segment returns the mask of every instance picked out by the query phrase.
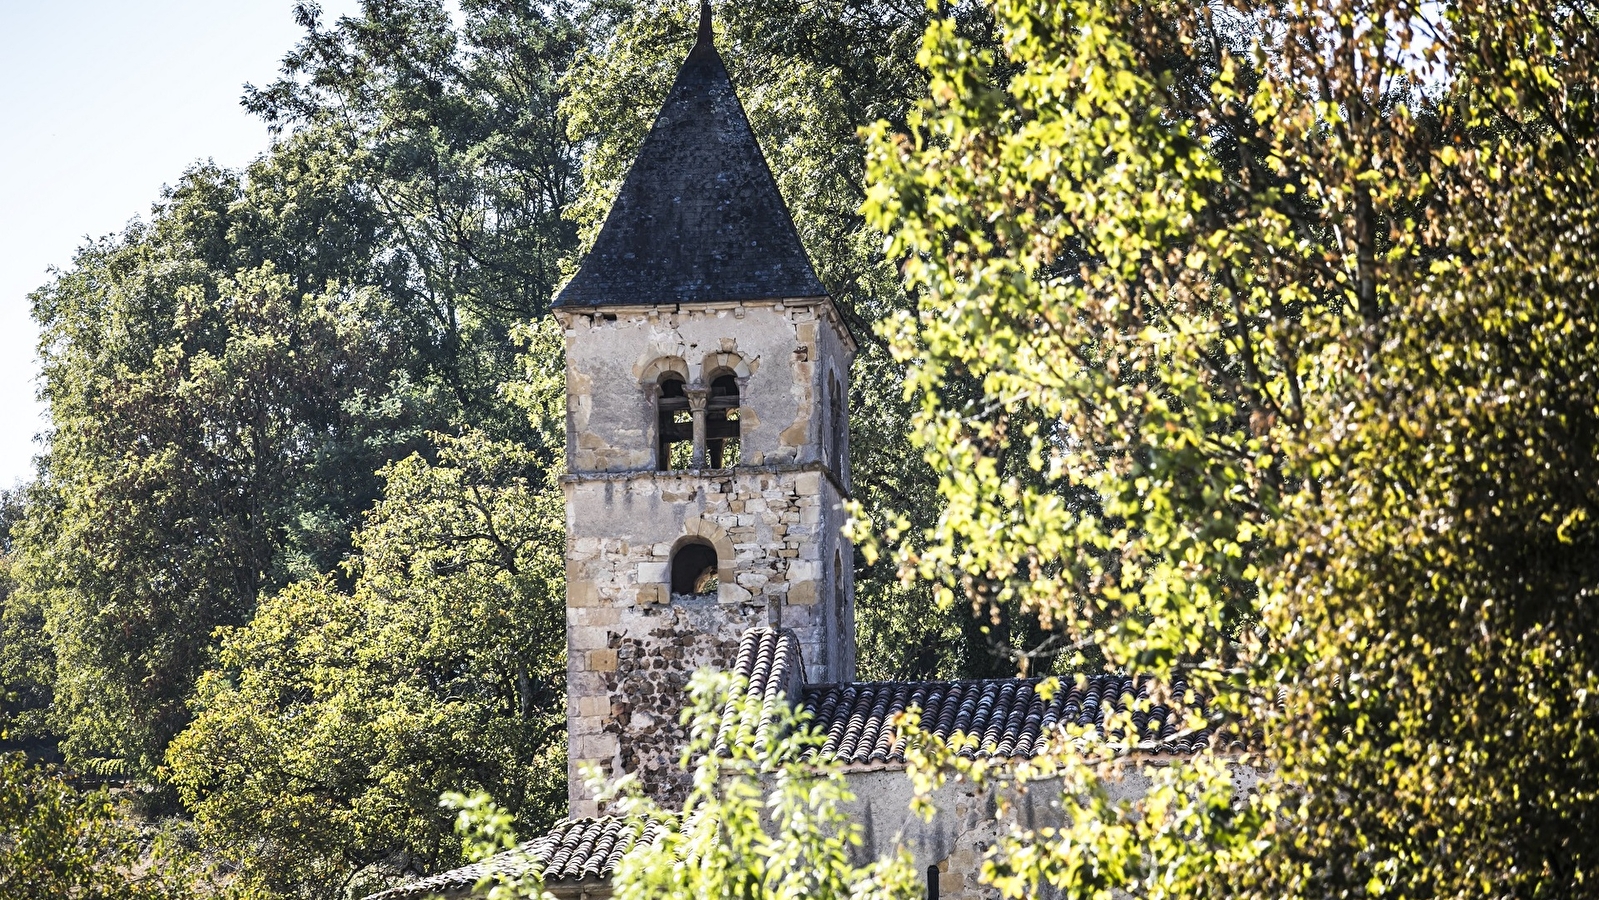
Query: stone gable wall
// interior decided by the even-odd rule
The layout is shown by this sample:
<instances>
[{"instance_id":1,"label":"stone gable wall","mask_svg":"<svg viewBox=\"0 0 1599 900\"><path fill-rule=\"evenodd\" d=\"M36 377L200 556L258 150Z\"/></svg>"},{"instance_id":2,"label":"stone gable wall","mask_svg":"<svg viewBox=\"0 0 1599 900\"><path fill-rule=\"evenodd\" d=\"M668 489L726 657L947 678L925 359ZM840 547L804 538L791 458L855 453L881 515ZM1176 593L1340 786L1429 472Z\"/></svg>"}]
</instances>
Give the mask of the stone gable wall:
<instances>
[{"instance_id":1,"label":"stone gable wall","mask_svg":"<svg viewBox=\"0 0 1599 900\"><path fill-rule=\"evenodd\" d=\"M904 849L909 852L919 878L933 877L938 883L940 900L1000 900L1000 891L980 881L982 862L1001 836L1015 829L1033 831L1067 825L1061 801L1062 782L1048 778L1028 785L980 789L963 780L952 780L937 788L930 797L936 813L929 821L909 809L915 792L903 766L846 770L845 779L856 800L848 808L850 819L861 827L863 841L854 851L856 865L883 858ZM1184 764L1183 758L1134 756L1123 761L1105 786L1110 801L1132 805L1146 796L1152 784L1145 767ZM1262 772L1241 762L1231 767L1236 800L1241 800L1258 785ZM1037 896L1042 900L1062 896L1047 885Z\"/></svg>"}]
</instances>

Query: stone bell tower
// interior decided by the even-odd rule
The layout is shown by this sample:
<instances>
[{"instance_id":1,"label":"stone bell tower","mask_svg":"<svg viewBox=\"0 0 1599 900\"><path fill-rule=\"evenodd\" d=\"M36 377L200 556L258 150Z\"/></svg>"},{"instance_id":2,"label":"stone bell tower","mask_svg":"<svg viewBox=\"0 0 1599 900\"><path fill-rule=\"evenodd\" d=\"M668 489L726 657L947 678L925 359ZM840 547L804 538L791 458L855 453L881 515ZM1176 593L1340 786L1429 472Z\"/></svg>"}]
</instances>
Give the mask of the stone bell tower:
<instances>
[{"instance_id":1,"label":"stone bell tower","mask_svg":"<svg viewBox=\"0 0 1599 900\"><path fill-rule=\"evenodd\" d=\"M596 813L577 772L584 763L638 775L648 792L670 802L682 796L675 765L687 733L678 723L689 677L700 666L729 667L745 630L769 624L792 630L799 639L807 682L852 681L855 658L851 549L840 533L848 488L848 373L856 347L808 259L713 42L708 5L703 5L698 35L588 256L553 304L565 332L567 372L567 559L568 705L571 815Z\"/></svg>"}]
</instances>

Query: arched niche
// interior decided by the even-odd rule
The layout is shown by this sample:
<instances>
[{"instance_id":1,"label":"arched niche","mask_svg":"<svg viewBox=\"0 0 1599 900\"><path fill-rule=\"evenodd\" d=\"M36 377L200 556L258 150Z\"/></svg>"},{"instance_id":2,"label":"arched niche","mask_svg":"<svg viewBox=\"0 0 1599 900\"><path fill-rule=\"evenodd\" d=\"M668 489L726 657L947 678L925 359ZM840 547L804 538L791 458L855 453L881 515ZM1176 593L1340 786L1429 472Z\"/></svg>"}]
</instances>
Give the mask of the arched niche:
<instances>
[{"instance_id":1,"label":"arched niche","mask_svg":"<svg viewBox=\"0 0 1599 900\"><path fill-rule=\"evenodd\" d=\"M680 596L704 596L709 591L699 591L685 594L677 588L692 586L686 583L689 578L699 581L705 577L707 564L714 565L718 600L739 592L735 583L734 550L731 540L724 530L712 521L691 516L685 523L684 533L673 546L668 571L668 585L672 594ZM703 550L694 550L680 560L680 553L690 546L708 548L709 555Z\"/></svg>"},{"instance_id":2,"label":"arched niche","mask_svg":"<svg viewBox=\"0 0 1599 900\"><path fill-rule=\"evenodd\" d=\"M702 538L693 538L681 541L672 554L669 573L671 594L675 596L714 595L718 591L720 579L720 565L715 548L709 541Z\"/></svg>"}]
</instances>

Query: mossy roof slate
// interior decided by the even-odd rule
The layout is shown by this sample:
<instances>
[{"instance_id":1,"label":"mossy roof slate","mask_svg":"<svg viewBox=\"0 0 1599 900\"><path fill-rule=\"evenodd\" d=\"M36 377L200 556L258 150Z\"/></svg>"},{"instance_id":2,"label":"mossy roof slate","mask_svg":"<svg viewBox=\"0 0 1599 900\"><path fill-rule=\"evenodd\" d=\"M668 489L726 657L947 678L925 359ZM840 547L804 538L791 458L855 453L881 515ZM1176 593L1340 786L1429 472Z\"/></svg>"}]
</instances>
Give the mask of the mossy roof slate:
<instances>
[{"instance_id":1,"label":"mossy roof slate","mask_svg":"<svg viewBox=\"0 0 1599 900\"><path fill-rule=\"evenodd\" d=\"M699 34L633 164L593 246L553 304L559 308L646 305L821 297L827 294L814 271L721 58L713 44L708 6L702 6Z\"/></svg>"}]
</instances>

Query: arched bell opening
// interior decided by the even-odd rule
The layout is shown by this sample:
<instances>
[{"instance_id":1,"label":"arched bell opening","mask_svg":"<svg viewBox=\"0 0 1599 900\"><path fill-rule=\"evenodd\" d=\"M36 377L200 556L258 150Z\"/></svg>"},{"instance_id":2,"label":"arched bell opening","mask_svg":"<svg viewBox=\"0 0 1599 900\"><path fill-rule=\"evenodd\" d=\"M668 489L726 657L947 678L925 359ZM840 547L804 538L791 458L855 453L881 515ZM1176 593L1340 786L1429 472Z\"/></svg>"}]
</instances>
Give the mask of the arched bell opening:
<instances>
[{"instance_id":1,"label":"arched bell opening","mask_svg":"<svg viewBox=\"0 0 1599 900\"><path fill-rule=\"evenodd\" d=\"M684 381L674 373L663 376L658 383L657 410L658 421L657 434L657 468L662 471L686 469L691 465L693 450L693 419Z\"/></svg>"},{"instance_id":2,"label":"arched bell opening","mask_svg":"<svg viewBox=\"0 0 1599 900\"><path fill-rule=\"evenodd\" d=\"M723 369L712 378L706 405L706 457L708 467L714 469L732 468L741 462L740 390L737 375Z\"/></svg>"},{"instance_id":3,"label":"arched bell opening","mask_svg":"<svg viewBox=\"0 0 1599 900\"><path fill-rule=\"evenodd\" d=\"M674 597L704 596L717 594L719 587L719 562L715 548L708 542L701 540L691 540L678 547L671 559L670 576L671 592Z\"/></svg>"}]
</instances>

